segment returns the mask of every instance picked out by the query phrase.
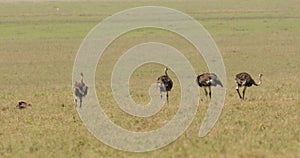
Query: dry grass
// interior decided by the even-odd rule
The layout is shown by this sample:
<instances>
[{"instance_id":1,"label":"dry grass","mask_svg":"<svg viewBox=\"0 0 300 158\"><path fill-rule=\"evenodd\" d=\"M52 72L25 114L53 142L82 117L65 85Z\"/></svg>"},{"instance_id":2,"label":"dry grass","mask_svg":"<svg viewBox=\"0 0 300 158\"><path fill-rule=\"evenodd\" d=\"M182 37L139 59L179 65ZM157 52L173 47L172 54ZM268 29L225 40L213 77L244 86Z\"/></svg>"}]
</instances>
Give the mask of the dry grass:
<instances>
[{"instance_id":1,"label":"dry grass","mask_svg":"<svg viewBox=\"0 0 300 158\"><path fill-rule=\"evenodd\" d=\"M187 3L182 1L130 1L122 4L114 1L88 2L54 2L32 3L0 3L0 70L1 74L0 85L0 157L135 157L288 157L300 157L300 130L299 126L300 102L299 78L300 40L300 9L296 2L279 0L271 1L229 1L191 1ZM225 105L219 120L209 135L200 139L197 134L208 103L201 99L196 117L189 128L178 140L163 148L155 151L144 153L133 153L120 151L110 148L93 137L84 126L73 105L71 76L73 63L80 44L89 30L104 18L118 11L128 8L143 5L159 5L171 7L185 12L199 20L212 35L222 53L226 67L228 83ZM97 69L96 78L97 94L109 117L117 124L125 128L136 131L146 131L160 127L172 118L178 107L180 91L175 75L170 73L171 77L175 79L175 86L170 95L171 104L165 107L156 115L149 118L138 118L132 117L120 110L113 99L110 89L110 73L119 55L134 45L142 42L151 41L163 42L172 45L185 54L192 63L197 73L201 73L207 70L202 58L196 54L194 49L189 43L172 33L160 30L150 30L144 29L126 34L115 41L105 53ZM130 81L132 95L136 102L146 104L149 100L147 87L162 73L163 66L148 64L136 70ZM262 87L252 87L247 90L245 101L239 101L233 80L235 74L241 71L247 71L255 77L260 73L264 74ZM32 103L33 107L29 109L21 110L14 107L19 99L23 99ZM203 97L203 90L199 91Z\"/></svg>"}]
</instances>

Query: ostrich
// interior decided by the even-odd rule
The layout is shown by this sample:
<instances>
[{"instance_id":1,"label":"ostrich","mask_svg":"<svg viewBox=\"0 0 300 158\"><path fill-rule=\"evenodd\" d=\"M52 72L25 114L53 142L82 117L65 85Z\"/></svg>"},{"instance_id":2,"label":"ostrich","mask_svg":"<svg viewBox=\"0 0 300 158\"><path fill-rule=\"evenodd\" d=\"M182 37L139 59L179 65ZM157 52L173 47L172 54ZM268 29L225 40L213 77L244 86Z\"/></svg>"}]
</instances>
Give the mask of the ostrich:
<instances>
[{"instance_id":1,"label":"ostrich","mask_svg":"<svg viewBox=\"0 0 300 158\"><path fill-rule=\"evenodd\" d=\"M166 92L167 103L169 103L168 98L169 94L168 96L168 92L172 89L173 85L173 82L170 77L169 78L167 71L169 70L167 67L163 70L165 70L165 75L163 75L159 77L158 76L157 83L157 84L160 89L160 96L162 100L162 92Z\"/></svg>"},{"instance_id":2,"label":"ostrich","mask_svg":"<svg viewBox=\"0 0 300 158\"><path fill-rule=\"evenodd\" d=\"M77 98L79 98L80 102L80 108L82 105L82 98L87 95L88 87L83 81L83 73L79 74L81 75L81 81L79 82L75 81L74 88L75 100L75 104L77 107Z\"/></svg>"},{"instance_id":3,"label":"ostrich","mask_svg":"<svg viewBox=\"0 0 300 158\"><path fill-rule=\"evenodd\" d=\"M260 74L259 75L259 82L257 83L252 79L251 75L245 72L243 72L238 74L237 73L235 80L235 81L237 85L236 89L238 94L240 98L240 99L244 100L244 98L247 87L251 87L253 85L258 86L262 83L261 78L264 75ZM244 87L243 91L243 95L242 97L239 91L239 89L240 87Z\"/></svg>"},{"instance_id":4,"label":"ostrich","mask_svg":"<svg viewBox=\"0 0 300 158\"><path fill-rule=\"evenodd\" d=\"M202 74L197 76L196 82L197 82L199 86L204 88L204 90L206 98L207 98L208 93L210 98L211 98L211 86L215 86L220 85L222 88L223 86L221 82L216 75L217 74L211 73L204 73ZM208 86L209 92L207 92L206 86L207 88Z\"/></svg>"},{"instance_id":5,"label":"ostrich","mask_svg":"<svg viewBox=\"0 0 300 158\"><path fill-rule=\"evenodd\" d=\"M27 102L21 100L19 101L18 102L16 106L17 108L22 109L29 107L33 106L32 105L27 103Z\"/></svg>"}]
</instances>

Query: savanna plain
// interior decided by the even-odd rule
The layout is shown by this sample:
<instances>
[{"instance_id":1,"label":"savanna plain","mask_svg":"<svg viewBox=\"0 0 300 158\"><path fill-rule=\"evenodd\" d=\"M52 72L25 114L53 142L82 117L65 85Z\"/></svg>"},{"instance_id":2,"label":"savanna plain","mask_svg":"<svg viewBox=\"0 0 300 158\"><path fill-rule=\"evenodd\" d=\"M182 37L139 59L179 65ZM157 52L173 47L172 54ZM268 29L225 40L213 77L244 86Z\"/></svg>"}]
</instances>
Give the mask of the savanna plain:
<instances>
[{"instance_id":1,"label":"savanna plain","mask_svg":"<svg viewBox=\"0 0 300 158\"><path fill-rule=\"evenodd\" d=\"M100 0L102 1L0 1L0 121L0 157L187 157L300 157L300 80L300 2L295 0L254 0L250 1L242 0L207 0L193 1L169 0L137 1L131 0L119 1ZM73 65L80 45L89 31L106 18L125 9L149 5L169 7L183 12L191 16L202 24L215 41L223 57L227 76L226 96L223 110L217 122L208 135L202 138L198 137L198 131L209 104L202 89L199 88L200 96L198 110L189 128L175 141L163 148L145 153L126 152L114 149L97 140L86 128L80 118L73 103L72 77ZM111 89L111 73L115 64L120 56L133 46L146 42L160 42L173 46L183 54L192 64L197 74L209 71L202 57L192 44L177 34L166 30L150 28L143 28L130 31L120 36L110 44L99 61L95 75L97 96L107 116L116 124L126 129L139 132L153 130L163 126L175 115L180 103L181 92L178 79L173 71L169 71L169 75L174 81L174 86L170 94L170 103L164 105L160 112L150 117L142 118L131 116L120 109L114 99ZM130 79L130 92L134 100L140 104L147 104L150 100L148 89L163 72L164 65L148 63L135 70ZM247 89L245 100L241 102L235 89L234 75L243 71L249 72L256 81L259 73L263 73L262 84L258 87L251 87ZM32 103L32 107L21 110L15 107L19 99ZM193 85L198 86L193 79Z\"/></svg>"}]
</instances>

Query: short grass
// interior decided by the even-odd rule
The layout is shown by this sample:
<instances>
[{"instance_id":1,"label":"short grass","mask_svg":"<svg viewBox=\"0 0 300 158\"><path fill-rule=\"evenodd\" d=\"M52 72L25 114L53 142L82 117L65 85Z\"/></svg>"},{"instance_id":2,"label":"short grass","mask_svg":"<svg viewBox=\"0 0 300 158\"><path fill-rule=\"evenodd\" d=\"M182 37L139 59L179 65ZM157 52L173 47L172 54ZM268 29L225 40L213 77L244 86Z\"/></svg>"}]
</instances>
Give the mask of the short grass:
<instances>
[{"instance_id":1,"label":"short grass","mask_svg":"<svg viewBox=\"0 0 300 158\"><path fill-rule=\"evenodd\" d=\"M0 3L0 89L0 157L183 157L300 157L300 92L299 88L300 66L300 6L297 1L269 0L239 1L235 0L217 1L143 1L125 0L127 2L103 0L98 2L18 2ZM154 5L170 7L184 12L194 17L210 32L223 55L228 79L226 99L223 111L217 123L210 133L204 138L198 138L198 130L208 105L203 95L203 90L199 90L201 94L200 104L196 117L185 133L176 141L161 149L145 153L132 153L115 150L98 141L85 127L79 117L73 104L72 87L72 68L76 53L82 41L88 32L98 23L105 18L117 12L125 9L145 5ZM156 29L140 29L123 35L112 43L99 62L96 75L97 95L107 114L114 122L122 127L135 131L147 131L161 127L175 115L180 99L180 89L175 74L170 71L170 76L174 79L175 85L170 95L170 105L166 105L158 114L148 118L139 118L133 117L120 110L113 99L110 87L110 73L119 56L134 45L148 41L163 42L173 46L182 52L192 63L197 73L201 73L208 70L202 58L189 43L173 33ZM136 70L130 80L130 91L136 103L145 104L149 101L148 88L163 71L163 65L147 64ZM260 73L264 74L262 87L252 87L247 90L245 101L240 101L235 90L234 75L241 71L247 71L255 77ZM15 104L22 99L26 100L33 104L33 108L22 110L16 109Z\"/></svg>"}]
</instances>

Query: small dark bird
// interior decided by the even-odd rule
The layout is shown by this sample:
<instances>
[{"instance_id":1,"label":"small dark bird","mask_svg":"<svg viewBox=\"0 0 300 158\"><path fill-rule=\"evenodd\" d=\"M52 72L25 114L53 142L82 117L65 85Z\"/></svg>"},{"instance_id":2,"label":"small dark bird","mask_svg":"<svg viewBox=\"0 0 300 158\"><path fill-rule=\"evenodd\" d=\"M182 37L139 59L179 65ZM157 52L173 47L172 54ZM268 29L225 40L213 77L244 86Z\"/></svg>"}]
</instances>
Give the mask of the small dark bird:
<instances>
[{"instance_id":1,"label":"small dark bird","mask_svg":"<svg viewBox=\"0 0 300 158\"><path fill-rule=\"evenodd\" d=\"M82 98L87 95L88 90L88 86L84 83L83 78L83 73L79 74L81 75L81 81L79 82L75 81L74 88L75 100L75 104L77 107L77 98L79 98L80 102L80 108L82 105Z\"/></svg>"},{"instance_id":2,"label":"small dark bird","mask_svg":"<svg viewBox=\"0 0 300 158\"><path fill-rule=\"evenodd\" d=\"M235 78L235 81L237 85L236 89L238 94L240 98L244 100L244 98L247 87L251 87L253 85L257 86L261 85L262 81L261 82L261 77L264 75L260 74L259 75L259 82L257 83L254 81L250 74L246 73L247 72L243 72L238 74L237 74ZM243 95L241 96L239 89L240 87L244 87L243 91Z\"/></svg>"},{"instance_id":3,"label":"small dark bird","mask_svg":"<svg viewBox=\"0 0 300 158\"><path fill-rule=\"evenodd\" d=\"M223 86L221 82L218 78L216 74L212 73L205 73L198 75L196 81L198 83L199 87L203 87L204 89L205 95L207 99L207 95L209 94L210 99L211 97L211 86L215 86L220 85L222 88ZM207 92L207 91L206 87L207 88L208 86L209 92Z\"/></svg>"},{"instance_id":4,"label":"small dark bird","mask_svg":"<svg viewBox=\"0 0 300 158\"><path fill-rule=\"evenodd\" d=\"M169 98L168 92L172 89L173 85L173 82L170 77L169 78L167 71L169 70L166 66L165 71L165 75L163 75L159 77L158 76L157 83L157 84L160 89L160 95L162 100L162 92L166 92L167 103L169 103L168 96Z\"/></svg>"},{"instance_id":5,"label":"small dark bird","mask_svg":"<svg viewBox=\"0 0 300 158\"><path fill-rule=\"evenodd\" d=\"M19 100L16 106L16 107L20 109L24 109L28 107L31 107L32 105L27 103L27 102L20 100L20 102Z\"/></svg>"}]
</instances>

